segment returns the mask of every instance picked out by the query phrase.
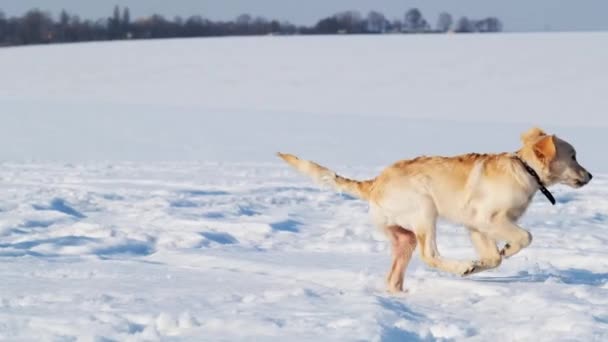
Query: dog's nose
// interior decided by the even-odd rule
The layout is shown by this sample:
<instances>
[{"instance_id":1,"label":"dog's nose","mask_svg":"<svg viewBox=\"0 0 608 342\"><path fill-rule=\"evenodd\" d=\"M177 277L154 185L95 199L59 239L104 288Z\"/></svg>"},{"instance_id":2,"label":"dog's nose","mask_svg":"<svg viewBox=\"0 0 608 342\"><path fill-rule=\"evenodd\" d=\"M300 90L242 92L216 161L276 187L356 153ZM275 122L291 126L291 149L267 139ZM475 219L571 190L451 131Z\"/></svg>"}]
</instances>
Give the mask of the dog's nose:
<instances>
[{"instance_id":1,"label":"dog's nose","mask_svg":"<svg viewBox=\"0 0 608 342\"><path fill-rule=\"evenodd\" d=\"M588 174L589 182L593 177L593 175L591 173L587 172Z\"/></svg>"}]
</instances>

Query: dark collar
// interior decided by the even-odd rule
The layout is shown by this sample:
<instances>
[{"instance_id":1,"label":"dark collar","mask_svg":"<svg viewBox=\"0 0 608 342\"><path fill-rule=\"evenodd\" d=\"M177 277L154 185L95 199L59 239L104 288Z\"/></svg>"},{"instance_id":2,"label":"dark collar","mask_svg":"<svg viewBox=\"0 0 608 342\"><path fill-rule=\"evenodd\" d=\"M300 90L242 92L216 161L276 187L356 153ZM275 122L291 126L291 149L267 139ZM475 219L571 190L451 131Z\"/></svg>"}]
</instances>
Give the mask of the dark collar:
<instances>
[{"instance_id":1,"label":"dark collar","mask_svg":"<svg viewBox=\"0 0 608 342\"><path fill-rule=\"evenodd\" d=\"M536 181L539 188L539 189L551 203L552 205L556 205L556 201L554 197L551 193L545 186L539 176L537 172L528 164L521 158L517 155L516 154L515 158L520 161L524 168Z\"/></svg>"}]
</instances>

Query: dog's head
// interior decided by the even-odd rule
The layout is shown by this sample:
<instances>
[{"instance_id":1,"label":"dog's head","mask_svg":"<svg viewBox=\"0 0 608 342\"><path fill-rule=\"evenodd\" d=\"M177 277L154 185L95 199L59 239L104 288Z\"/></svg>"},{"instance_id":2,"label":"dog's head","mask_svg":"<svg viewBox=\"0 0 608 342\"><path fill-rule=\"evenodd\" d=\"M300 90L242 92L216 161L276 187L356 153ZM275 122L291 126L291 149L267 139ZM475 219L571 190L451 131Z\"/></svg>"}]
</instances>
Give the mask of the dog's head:
<instances>
[{"instance_id":1,"label":"dog's head","mask_svg":"<svg viewBox=\"0 0 608 342\"><path fill-rule=\"evenodd\" d=\"M583 167L578 163L577 159L576 152L572 145L554 135L549 135L538 128L534 128L522 134L521 138L524 145L521 151L522 157L536 169L540 176L547 185L550 185L558 183L567 185L575 188L579 188L590 182L592 175Z\"/></svg>"}]
</instances>

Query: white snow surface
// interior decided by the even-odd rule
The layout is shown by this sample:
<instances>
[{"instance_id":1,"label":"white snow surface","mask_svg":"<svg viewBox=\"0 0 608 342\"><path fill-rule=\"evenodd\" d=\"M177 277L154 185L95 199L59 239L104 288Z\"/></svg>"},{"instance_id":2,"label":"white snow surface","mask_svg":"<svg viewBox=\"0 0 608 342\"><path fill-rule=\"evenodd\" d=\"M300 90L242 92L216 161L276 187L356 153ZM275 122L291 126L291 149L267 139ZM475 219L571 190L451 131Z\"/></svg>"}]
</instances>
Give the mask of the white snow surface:
<instances>
[{"instance_id":1,"label":"white snow surface","mask_svg":"<svg viewBox=\"0 0 608 342\"><path fill-rule=\"evenodd\" d=\"M535 124L575 142L589 169L608 171L608 159L597 153L585 153L608 143L606 136L608 105L607 87L608 33L562 33L556 34L340 36L238 38L143 41L46 46L0 49L0 100L2 112L0 120L0 161L188 161L271 162L276 151L296 152L319 161L353 165L385 165L402 158L426 154L509 151L518 149L520 132Z\"/></svg>"},{"instance_id":2,"label":"white snow surface","mask_svg":"<svg viewBox=\"0 0 608 342\"><path fill-rule=\"evenodd\" d=\"M608 75L608 33L572 34L520 34L453 36L276 37L176 40L85 44L0 49L0 106L0 340L13 341L479 341L608 341L608 180L605 154L608 102L605 92ZM295 152L353 178L367 179L395 160L423 154L506 151L518 149L520 132L537 124L575 144L581 163L596 175L585 189L553 188L558 204L553 207L539 194L520 223L535 236L532 245L494 270L462 278L429 269L415 256L406 273L406 294L392 297L383 290L390 259L386 238L370 224L365 202L319 188L278 161L273 151ZM463 227L440 221L438 247L445 257L475 259L474 251Z\"/></svg>"}]
</instances>

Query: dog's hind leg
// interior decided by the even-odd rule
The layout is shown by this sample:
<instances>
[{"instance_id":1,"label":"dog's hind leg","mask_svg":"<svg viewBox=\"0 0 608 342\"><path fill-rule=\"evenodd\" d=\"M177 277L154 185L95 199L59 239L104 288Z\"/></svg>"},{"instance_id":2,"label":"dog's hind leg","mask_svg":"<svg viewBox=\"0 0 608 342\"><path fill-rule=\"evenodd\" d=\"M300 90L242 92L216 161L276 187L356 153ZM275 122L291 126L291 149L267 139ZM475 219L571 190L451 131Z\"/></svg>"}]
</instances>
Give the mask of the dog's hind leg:
<instances>
[{"instance_id":1,"label":"dog's hind leg","mask_svg":"<svg viewBox=\"0 0 608 342\"><path fill-rule=\"evenodd\" d=\"M416 246L416 235L411 231L395 225L384 228L386 231L390 239L392 252L392 263L391 268L387 277L387 288L390 293L397 293L403 291L403 285L405 272Z\"/></svg>"}]
</instances>

